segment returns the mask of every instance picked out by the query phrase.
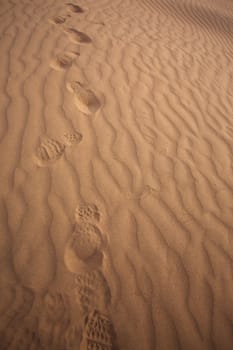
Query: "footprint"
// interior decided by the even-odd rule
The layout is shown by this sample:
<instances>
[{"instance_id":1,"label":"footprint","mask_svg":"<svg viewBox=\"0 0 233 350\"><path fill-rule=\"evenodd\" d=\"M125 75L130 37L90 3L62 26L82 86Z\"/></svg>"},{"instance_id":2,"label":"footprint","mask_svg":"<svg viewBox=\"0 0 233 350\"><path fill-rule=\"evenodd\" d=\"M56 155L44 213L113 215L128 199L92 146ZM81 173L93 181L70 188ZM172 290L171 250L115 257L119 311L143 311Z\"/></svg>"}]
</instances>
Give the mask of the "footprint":
<instances>
[{"instance_id":1,"label":"footprint","mask_svg":"<svg viewBox=\"0 0 233 350\"><path fill-rule=\"evenodd\" d=\"M103 312L107 312L109 306L111 301L111 293L109 287L105 278L101 271L95 269L94 271L83 273L78 275L75 279L75 292L78 304L79 304L84 315L90 312L91 310L96 309L100 310Z\"/></svg>"},{"instance_id":2,"label":"footprint","mask_svg":"<svg viewBox=\"0 0 233 350\"><path fill-rule=\"evenodd\" d=\"M68 82L67 89L74 94L77 108L82 112L87 115L95 114L100 108L101 106L100 102L93 92L87 88L81 83L77 81L73 81L69 83Z\"/></svg>"},{"instance_id":3,"label":"footprint","mask_svg":"<svg viewBox=\"0 0 233 350\"><path fill-rule=\"evenodd\" d=\"M102 234L100 230L95 226L89 223L81 223L75 225L75 230L72 235L71 240L73 248L76 254L81 260L85 261L87 260L94 255L99 251L101 250L102 242Z\"/></svg>"},{"instance_id":4,"label":"footprint","mask_svg":"<svg viewBox=\"0 0 233 350\"><path fill-rule=\"evenodd\" d=\"M114 346L114 338L115 338L113 325L110 319L105 315L96 310L95 310L86 316L84 323L83 338L80 346L80 350L85 350L89 349L98 350L113 350Z\"/></svg>"},{"instance_id":5,"label":"footprint","mask_svg":"<svg viewBox=\"0 0 233 350\"><path fill-rule=\"evenodd\" d=\"M53 69L58 70L62 70L67 69L72 66L73 60L73 58L69 55L67 53L64 53L56 55L56 57L51 61L50 65Z\"/></svg>"},{"instance_id":6,"label":"footprint","mask_svg":"<svg viewBox=\"0 0 233 350\"><path fill-rule=\"evenodd\" d=\"M53 163L59 159L64 153L65 149L65 145L62 143L54 139L48 138L39 145L36 151L36 156L37 164L42 167L47 166Z\"/></svg>"},{"instance_id":7,"label":"footprint","mask_svg":"<svg viewBox=\"0 0 233 350\"><path fill-rule=\"evenodd\" d=\"M100 220L100 213L98 208L95 204L91 203L83 203L76 208L75 213L75 218L77 222L93 222L93 223L101 221Z\"/></svg>"},{"instance_id":8,"label":"footprint","mask_svg":"<svg viewBox=\"0 0 233 350\"><path fill-rule=\"evenodd\" d=\"M69 311L68 313L69 307L68 300L65 295L64 295L60 293L49 293L49 292L45 295L44 300L44 302L45 314L49 321L53 323L62 322L62 323L66 323L69 318Z\"/></svg>"},{"instance_id":9,"label":"footprint","mask_svg":"<svg viewBox=\"0 0 233 350\"><path fill-rule=\"evenodd\" d=\"M69 36L72 41L79 44L87 44L92 42L91 38L87 35L84 33L77 30L73 28L66 28L65 31Z\"/></svg>"},{"instance_id":10,"label":"footprint","mask_svg":"<svg viewBox=\"0 0 233 350\"><path fill-rule=\"evenodd\" d=\"M70 132L66 133L63 135L64 143L67 147L68 147L72 146L81 142L83 138L82 134L78 133L80 132L75 131L74 132Z\"/></svg>"},{"instance_id":11,"label":"footprint","mask_svg":"<svg viewBox=\"0 0 233 350\"><path fill-rule=\"evenodd\" d=\"M68 3L66 4L70 11L76 13L83 13L84 11L81 7L72 3Z\"/></svg>"},{"instance_id":12,"label":"footprint","mask_svg":"<svg viewBox=\"0 0 233 350\"><path fill-rule=\"evenodd\" d=\"M69 52L67 53L61 53L55 56L55 58L51 61L50 65L53 69L58 70L62 70L67 69L72 66L72 64L75 58L80 55L78 52Z\"/></svg>"},{"instance_id":13,"label":"footprint","mask_svg":"<svg viewBox=\"0 0 233 350\"><path fill-rule=\"evenodd\" d=\"M39 333L42 345L44 349L50 348L51 344L53 344L52 349L58 349L63 348L66 341L66 335L71 325L70 306L68 302L68 298L66 295L59 293L47 293L44 298L43 303L43 312L39 320L39 326L38 324Z\"/></svg>"},{"instance_id":14,"label":"footprint","mask_svg":"<svg viewBox=\"0 0 233 350\"><path fill-rule=\"evenodd\" d=\"M74 230L66 245L65 250L64 258L65 264L68 270L74 273L79 273L81 269L86 267L86 269L96 267L102 264L103 254L101 249L103 244L102 235L101 231L97 227L93 225L88 223L84 223L78 224L76 222Z\"/></svg>"},{"instance_id":15,"label":"footprint","mask_svg":"<svg viewBox=\"0 0 233 350\"><path fill-rule=\"evenodd\" d=\"M77 131L73 131L71 132L64 133L64 134L60 141L51 138L47 138L39 144L39 145L36 150L35 159L38 165L38 166L45 167L43 166L48 166L56 161L61 158L64 153L66 149L66 147L69 147L74 145L80 143L83 138L82 134L81 134Z\"/></svg>"},{"instance_id":16,"label":"footprint","mask_svg":"<svg viewBox=\"0 0 233 350\"><path fill-rule=\"evenodd\" d=\"M66 18L62 16L58 16L56 17L55 17L49 20L51 23L56 24L63 24L66 20Z\"/></svg>"}]
</instances>

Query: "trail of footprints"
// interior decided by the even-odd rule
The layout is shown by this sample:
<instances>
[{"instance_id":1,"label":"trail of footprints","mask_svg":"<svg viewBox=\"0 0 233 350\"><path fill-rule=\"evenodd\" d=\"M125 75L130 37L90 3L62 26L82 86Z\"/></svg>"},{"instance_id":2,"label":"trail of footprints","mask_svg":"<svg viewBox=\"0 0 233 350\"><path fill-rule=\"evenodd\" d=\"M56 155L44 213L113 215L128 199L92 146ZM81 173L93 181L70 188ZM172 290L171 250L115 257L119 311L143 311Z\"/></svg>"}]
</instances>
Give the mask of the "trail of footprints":
<instances>
[{"instance_id":1,"label":"trail of footprints","mask_svg":"<svg viewBox=\"0 0 233 350\"><path fill-rule=\"evenodd\" d=\"M77 108L83 113L87 115L92 115L96 113L100 108L101 104L98 98L95 94L91 89L83 83L78 81L72 81L67 84L68 91L72 93L74 97ZM58 70L62 70L70 68L74 62L80 54L78 50L77 51L67 52L62 52L56 55L52 60L50 65L53 69ZM91 44L92 40L87 34L69 26L64 27L64 31L68 36L69 40L75 44L80 45L84 45ZM77 5L71 3L67 3L66 5L70 12L78 14L85 12L82 8ZM67 18L63 16L58 16L52 19L53 23L60 25L64 24Z\"/></svg>"},{"instance_id":2,"label":"trail of footprints","mask_svg":"<svg viewBox=\"0 0 233 350\"><path fill-rule=\"evenodd\" d=\"M36 342L34 349L58 349L63 348L69 350L77 347L80 342L80 350L111 350L116 349L116 338L111 320L108 315L111 301L111 292L102 271L103 252L106 246L106 241L102 232L98 226L100 222L100 213L98 207L91 203L83 203L76 208L74 215L74 222L73 229L64 249L64 262L67 269L74 274L75 292L76 301L82 316L82 333L81 338L78 327L72 326L71 317L69 313L69 305L65 295L58 293L53 294L47 293L43 300L44 310L37 324L37 332L34 332L27 327L20 331L18 338L22 340L26 332L27 338ZM83 137L78 131L67 132L61 139L47 138L41 141L36 150L36 161L38 166L49 166L59 160L65 153L67 148L80 143ZM73 96L78 110L88 116L94 115L100 108L101 104L97 96L86 84L75 80L67 83L67 89ZM77 50L59 53L51 60L50 65L52 69L59 71L69 69L80 54L78 48ZM88 35L68 26L63 29L72 43L85 45L91 44L92 40ZM51 19L50 23L63 26L72 13L80 14L85 11L76 4L67 3L68 14L64 16L58 16ZM12 337L7 333L5 344ZM18 349L25 350L24 346L18 345ZM62 336L57 339L58 329Z\"/></svg>"},{"instance_id":3,"label":"trail of footprints","mask_svg":"<svg viewBox=\"0 0 233 350\"><path fill-rule=\"evenodd\" d=\"M38 166L48 166L62 157L65 152L67 147L77 144L82 141L82 136L79 132L75 131L72 133L67 133L65 138L62 140L47 138L39 144L36 150L36 161ZM98 98L92 90L85 84L79 81L74 81L67 82L67 90L73 95L75 103L79 111L88 116L94 115L100 108L101 104ZM77 50L57 53L50 63L50 67L55 70L60 71L70 68L80 54L78 47ZM90 44L92 41L88 35L74 28L69 27L65 27L64 31L68 36L71 42L78 44ZM51 19L50 22L57 25L62 25L66 22L67 18L71 16L71 13L80 14L85 11L78 5L71 3L67 3L66 6L69 11L66 16L57 16ZM82 238L77 225L77 234L79 235L79 239L85 246L86 242ZM96 234L96 240L95 244L98 245L101 241L97 238L99 234ZM86 229L88 230L91 228L87 226ZM75 237L73 243L75 246Z\"/></svg>"},{"instance_id":4,"label":"trail of footprints","mask_svg":"<svg viewBox=\"0 0 233 350\"><path fill-rule=\"evenodd\" d=\"M88 203L84 203L77 207L75 211L75 222L72 234L66 244L64 258L67 269L75 274L75 284L76 300L80 307L83 317L83 325L82 340L80 349L85 350L93 349L106 350L116 349L114 329L108 313L111 301L111 293L107 282L101 270L102 262L102 257L104 246L104 238L101 229L97 226L100 221L100 213L98 209L94 204Z\"/></svg>"},{"instance_id":5,"label":"trail of footprints","mask_svg":"<svg viewBox=\"0 0 233 350\"><path fill-rule=\"evenodd\" d=\"M64 261L68 270L74 273L74 292L75 300L79 308L82 319L82 330L80 324L76 324L71 314L71 306L69 297L63 292L48 292L44 295L37 295L32 289L21 286L13 287L9 290L0 291L1 295L8 294L8 300L4 309L0 309L0 338L1 350L56 350L60 349L71 350L79 348L83 350L112 350L116 349L116 338L112 322L109 316L109 310L111 303L111 292L102 270L102 257L105 246L105 241L103 233L99 226L101 217L98 207L91 203L83 203L76 208L74 215L74 224L72 232L65 246ZM65 135L68 139L68 143L72 145L76 137L70 135Z\"/></svg>"}]
</instances>

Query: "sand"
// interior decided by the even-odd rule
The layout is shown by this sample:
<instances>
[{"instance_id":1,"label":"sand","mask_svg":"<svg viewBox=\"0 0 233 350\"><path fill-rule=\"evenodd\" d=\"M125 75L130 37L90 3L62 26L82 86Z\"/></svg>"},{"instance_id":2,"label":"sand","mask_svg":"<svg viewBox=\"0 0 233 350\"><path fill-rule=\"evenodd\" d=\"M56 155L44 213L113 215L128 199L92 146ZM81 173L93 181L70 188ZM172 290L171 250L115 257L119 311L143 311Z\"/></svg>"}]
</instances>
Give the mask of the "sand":
<instances>
[{"instance_id":1,"label":"sand","mask_svg":"<svg viewBox=\"0 0 233 350\"><path fill-rule=\"evenodd\" d=\"M175 350L232 350L233 338L233 63L233 6L230 0L84 0L68 3L63 0L0 0L0 6L0 241L0 350Z\"/></svg>"}]
</instances>

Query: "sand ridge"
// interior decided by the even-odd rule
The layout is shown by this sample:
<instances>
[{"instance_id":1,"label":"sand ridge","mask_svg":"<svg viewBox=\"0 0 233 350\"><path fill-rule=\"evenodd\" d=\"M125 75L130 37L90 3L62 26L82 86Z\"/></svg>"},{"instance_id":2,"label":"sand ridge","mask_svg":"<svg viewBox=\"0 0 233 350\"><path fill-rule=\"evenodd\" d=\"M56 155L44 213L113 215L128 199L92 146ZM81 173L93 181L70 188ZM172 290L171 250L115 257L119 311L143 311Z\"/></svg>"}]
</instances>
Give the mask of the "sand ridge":
<instances>
[{"instance_id":1,"label":"sand ridge","mask_svg":"<svg viewBox=\"0 0 233 350\"><path fill-rule=\"evenodd\" d=\"M232 282L233 184L232 169L233 126L232 117L232 5L230 1L168 0L113 0L66 2L62 0L3 1L0 10L0 48L1 56L0 79L0 156L1 162L0 185L0 257L1 265L0 288L0 349L13 350L133 349L148 350L178 349L231 350L233 341L232 331L233 313Z\"/></svg>"}]
</instances>

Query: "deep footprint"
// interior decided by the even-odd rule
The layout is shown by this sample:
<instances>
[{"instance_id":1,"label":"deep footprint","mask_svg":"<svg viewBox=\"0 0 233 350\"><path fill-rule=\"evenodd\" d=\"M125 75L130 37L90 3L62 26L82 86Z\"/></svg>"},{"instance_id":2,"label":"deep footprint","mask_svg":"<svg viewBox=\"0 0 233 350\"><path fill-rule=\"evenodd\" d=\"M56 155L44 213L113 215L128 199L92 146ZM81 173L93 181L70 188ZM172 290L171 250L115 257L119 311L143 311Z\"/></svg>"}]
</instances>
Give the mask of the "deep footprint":
<instances>
[{"instance_id":1,"label":"deep footprint","mask_svg":"<svg viewBox=\"0 0 233 350\"><path fill-rule=\"evenodd\" d=\"M92 91L84 86L85 85L77 81L71 81L73 82L68 83L67 87L70 92L75 96L75 100L77 108L82 112L87 115L91 115L94 114L100 109L101 105L100 101Z\"/></svg>"},{"instance_id":2,"label":"deep footprint","mask_svg":"<svg viewBox=\"0 0 233 350\"><path fill-rule=\"evenodd\" d=\"M98 223L100 220L100 213L98 208L95 204L91 203L83 203L77 207L75 211L75 219L77 222L81 222Z\"/></svg>"},{"instance_id":3,"label":"deep footprint","mask_svg":"<svg viewBox=\"0 0 233 350\"><path fill-rule=\"evenodd\" d=\"M80 55L79 54L78 52L69 52L65 53L61 53L55 56L55 58L51 61L50 65L53 69L58 70L62 70L67 69L72 66L73 63L76 57Z\"/></svg>"},{"instance_id":4,"label":"deep footprint","mask_svg":"<svg viewBox=\"0 0 233 350\"><path fill-rule=\"evenodd\" d=\"M97 227L88 223L77 224L76 222L74 230L67 242L65 249L64 259L66 267L70 271L74 273L79 273L84 269L92 269L101 266L103 257L102 248L103 244L102 233Z\"/></svg>"},{"instance_id":5,"label":"deep footprint","mask_svg":"<svg viewBox=\"0 0 233 350\"><path fill-rule=\"evenodd\" d=\"M89 313L91 310L96 309L100 310L103 312L107 312L109 306L111 302L111 293L107 282L104 276L101 271L97 270L93 270L93 271L77 275L75 282L75 290L77 301L81 308L81 310L84 315Z\"/></svg>"},{"instance_id":6,"label":"deep footprint","mask_svg":"<svg viewBox=\"0 0 233 350\"><path fill-rule=\"evenodd\" d=\"M50 20L51 23L56 24L63 24L66 20L66 18L62 16L59 16L55 17L51 19Z\"/></svg>"},{"instance_id":7,"label":"deep footprint","mask_svg":"<svg viewBox=\"0 0 233 350\"><path fill-rule=\"evenodd\" d=\"M76 13L83 13L84 11L81 7L72 3L68 3L66 4L70 11Z\"/></svg>"},{"instance_id":8,"label":"deep footprint","mask_svg":"<svg viewBox=\"0 0 233 350\"><path fill-rule=\"evenodd\" d=\"M113 325L109 317L103 314L96 310L94 310L85 318L84 325L83 337L82 342L80 346L80 350L86 350L90 349L97 350L97 349L102 350L114 350L114 342L115 334Z\"/></svg>"},{"instance_id":9,"label":"deep footprint","mask_svg":"<svg viewBox=\"0 0 233 350\"><path fill-rule=\"evenodd\" d=\"M66 28L65 31L69 36L72 41L79 44L88 44L92 42L91 38L87 35L84 33L72 28Z\"/></svg>"}]
</instances>

